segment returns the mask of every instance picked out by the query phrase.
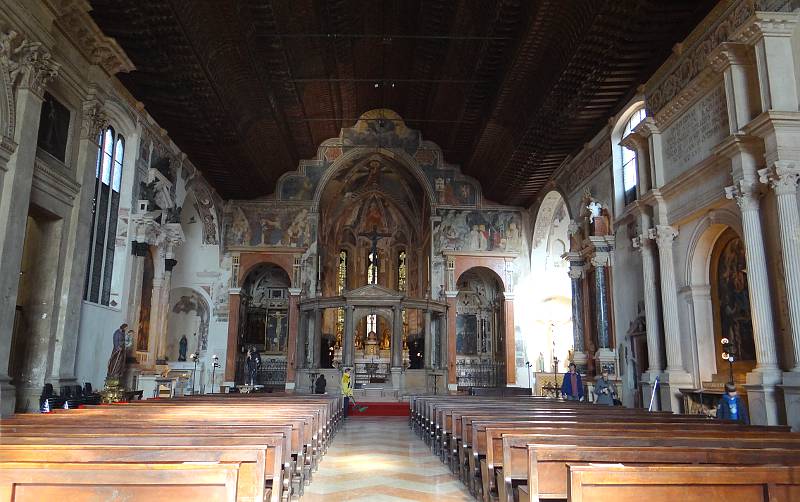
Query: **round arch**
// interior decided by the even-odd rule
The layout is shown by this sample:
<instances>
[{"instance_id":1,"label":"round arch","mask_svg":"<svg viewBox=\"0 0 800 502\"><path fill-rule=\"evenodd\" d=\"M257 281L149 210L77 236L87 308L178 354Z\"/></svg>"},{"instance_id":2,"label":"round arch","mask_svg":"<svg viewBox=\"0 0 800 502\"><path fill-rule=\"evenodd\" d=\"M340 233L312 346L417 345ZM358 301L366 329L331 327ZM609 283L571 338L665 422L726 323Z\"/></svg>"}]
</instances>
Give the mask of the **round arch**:
<instances>
[{"instance_id":1,"label":"round arch","mask_svg":"<svg viewBox=\"0 0 800 502\"><path fill-rule=\"evenodd\" d=\"M416 160L404 151L381 148L363 148L355 148L338 157L322 175L315 191L311 208L311 213L319 213L321 200L329 181L335 177L340 171L347 169L357 161L370 156L379 155L394 161L406 168L419 184L424 191L429 205L430 214L434 214L434 205L435 197L432 189L425 175Z\"/></svg>"},{"instance_id":2,"label":"round arch","mask_svg":"<svg viewBox=\"0 0 800 502\"><path fill-rule=\"evenodd\" d=\"M742 237L741 219L730 209L717 209L710 212L699 221L691 235L685 266L685 274L684 279L689 293L690 313L693 317L691 337L696 349L696 356L693 361L694 374L699 376L699 382L711 380L713 375L718 371L717 366L714 320L714 311L711 292L711 263L713 251L718 240L728 229L732 229L736 234Z\"/></svg>"},{"instance_id":3,"label":"round arch","mask_svg":"<svg viewBox=\"0 0 800 502\"><path fill-rule=\"evenodd\" d=\"M13 88L8 70L3 64L0 68L0 135L2 139L0 143L7 150L9 154L13 153L16 116L14 96Z\"/></svg>"}]
</instances>

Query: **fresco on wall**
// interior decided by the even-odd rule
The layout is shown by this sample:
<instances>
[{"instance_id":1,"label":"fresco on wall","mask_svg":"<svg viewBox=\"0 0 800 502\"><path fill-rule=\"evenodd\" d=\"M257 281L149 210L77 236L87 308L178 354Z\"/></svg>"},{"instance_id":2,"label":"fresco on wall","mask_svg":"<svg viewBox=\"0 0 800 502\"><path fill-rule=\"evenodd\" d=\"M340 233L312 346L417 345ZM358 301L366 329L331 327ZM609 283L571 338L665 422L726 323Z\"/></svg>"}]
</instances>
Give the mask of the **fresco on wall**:
<instances>
[{"instance_id":1,"label":"fresco on wall","mask_svg":"<svg viewBox=\"0 0 800 502\"><path fill-rule=\"evenodd\" d=\"M308 208L277 207L270 207L251 205L246 206L233 206L226 227L227 231L226 242L228 246L264 246L287 247L307 247L317 232L309 217Z\"/></svg>"},{"instance_id":2,"label":"fresco on wall","mask_svg":"<svg viewBox=\"0 0 800 502\"><path fill-rule=\"evenodd\" d=\"M519 252L522 248L521 216L519 212L513 211L441 210L440 210L436 212L441 218L441 222L434 230L436 236L435 241L439 250Z\"/></svg>"},{"instance_id":3,"label":"fresco on wall","mask_svg":"<svg viewBox=\"0 0 800 502\"><path fill-rule=\"evenodd\" d=\"M283 200L311 201L324 171L327 169L327 165L321 165L313 166L307 165L304 170L304 174L292 174L285 177L280 181L279 198Z\"/></svg>"},{"instance_id":4,"label":"fresco on wall","mask_svg":"<svg viewBox=\"0 0 800 502\"><path fill-rule=\"evenodd\" d=\"M735 237L725 243L718 260L717 267L717 288L719 300L718 305L722 331L721 335L730 339L734 345L736 358L740 361L752 361L756 359L747 279L746 274L746 263L744 246L741 238Z\"/></svg>"},{"instance_id":5,"label":"fresco on wall","mask_svg":"<svg viewBox=\"0 0 800 502\"><path fill-rule=\"evenodd\" d=\"M208 305L206 301L203 297L192 291L185 291L189 293L181 296L174 305L172 311L173 314L189 314L193 313L199 318L197 350L203 351L207 349L210 314Z\"/></svg>"},{"instance_id":6,"label":"fresco on wall","mask_svg":"<svg viewBox=\"0 0 800 502\"><path fill-rule=\"evenodd\" d=\"M344 147L360 146L386 148L400 148L412 156L419 147L421 140L419 131L408 128L401 117L394 111L386 109L376 109L364 113L353 127L342 129L341 138Z\"/></svg>"}]
</instances>

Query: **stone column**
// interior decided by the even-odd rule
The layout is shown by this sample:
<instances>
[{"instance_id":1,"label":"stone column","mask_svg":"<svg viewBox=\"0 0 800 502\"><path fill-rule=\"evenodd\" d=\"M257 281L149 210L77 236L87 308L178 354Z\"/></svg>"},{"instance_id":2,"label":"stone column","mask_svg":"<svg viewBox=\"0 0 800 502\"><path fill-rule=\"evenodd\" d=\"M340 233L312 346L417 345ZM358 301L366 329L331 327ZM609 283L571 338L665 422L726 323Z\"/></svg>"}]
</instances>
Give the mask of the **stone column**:
<instances>
[{"instance_id":1,"label":"stone column","mask_svg":"<svg viewBox=\"0 0 800 502\"><path fill-rule=\"evenodd\" d=\"M778 419L775 386L780 380L781 373L778 367L774 326L771 305L770 290L761 222L758 187L754 181L743 179L725 189L727 197L736 201L741 211L747 267L748 271L747 275L751 307L751 312L757 362L755 370L747 375L747 386L749 402L753 423L770 425L778 423Z\"/></svg>"},{"instance_id":2,"label":"stone column","mask_svg":"<svg viewBox=\"0 0 800 502\"><path fill-rule=\"evenodd\" d=\"M503 311L504 315L503 319L505 344L506 374L506 384L511 385L516 383L516 350L514 326L514 294L507 291L504 295Z\"/></svg>"},{"instance_id":3,"label":"stone column","mask_svg":"<svg viewBox=\"0 0 800 502\"><path fill-rule=\"evenodd\" d=\"M658 296L659 292L657 280L657 272L651 240L645 235L640 235L633 239L633 247L640 251L642 258L644 293L644 302L648 351L648 364L647 373L654 375L659 374L663 368L661 353L661 337Z\"/></svg>"},{"instance_id":4,"label":"stone column","mask_svg":"<svg viewBox=\"0 0 800 502\"><path fill-rule=\"evenodd\" d=\"M59 65L51 60L50 54L37 43L30 43L24 49L20 47L19 77L21 81L16 92L14 141L17 145L7 164L7 170L3 176L0 188L0 273L0 392L0 412L4 417L14 412L16 393L11 385L8 373L21 265L25 236L29 202L37 148L39 121L45 85L57 76ZM9 54L10 58L18 54Z\"/></svg>"},{"instance_id":5,"label":"stone column","mask_svg":"<svg viewBox=\"0 0 800 502\"><path fill-rule=\"evenodd\" d=\"M424 310L424 365L425 369L431 369L433 366L433 343L432 322L432 314L430 310Z\"/></svg>"},{"instance_id":6,"label":"stone column","mask_svg":"<svg viewBox=\"0 0 800 502\"><path fill-rule=\"evenodd\" d=\"M776 194L778 211L784 278L788 301L789 316L793 340L794 356L794 363L793 372L800 372L800 210L798 206L797 189L800 178L800 169L793 163L785 161L777 161L773 167L759 171L761 182L769 184Z\"/></svg>"},{"instance_id":7,"label":"stone column","mask_svg":"<svg viewBox=\"0 0 800 502\"><path fill-rule=\"evenodd\" d=\"M307 352L306 345L308 338L308 319L307 312L303 310L298 310L298 336L295 351L295 369L305 368L308 366L307 361Z\"/></svg>"},{"instance_id":8,"label":"stone column","mask_svg":"<svg viewBox=\"0 0 800 502\"><path fill-rule=\"evenodd\" d=\"M595 321L598 345L597 351L595 355L596 369L598 373L604 368L609 370L612 375L617 375L615 351L611 344L610 323L610 307L608 292L609 267L611 266L611 243L604 237L589 237L595 247L595 252L591 262L595 269Z\"/></svg>"},{"instance_id":9,"label":"stone column","mask_svg":"<svg viewBox=\"0 0 800 502\"><path fill-rule=\"evenodd\" d=\"M442 344L446 349L446 358L443 357L443 360L447 361L447 367L448 377L447 375L448 390L452 393L457 392L456 353L456 301L457 291L446 291L447 302L448 306L447 315L447 337L446 342Z\"/></svg>"},{"instance_id":10,"label":"stone column","mask_svg":"<svg viewBox=\"0 0 800 502\"><path fill-rule=\"evenodd\" d=\"M312 368L316 369L320 368L321 352L322 324L323 320L323 309L315 306L314 313L314 329L312 341L309 345L312 351L311 357L312 363ZM343 359L347 353L344 351L346 347L343 347ZM352 362L352 350L351 348L350 357ZM344 365L350 366L352 363Z\"/></svg>"},{"instance_id":11,"label":"stone column","mask_svg":"<svg viewBox=\"0 0 800 502\"><path fill-rule=\"evenodd\" d=\"M392 329L391 352L391 368L393 389L401 389L401 375L403 371L403 359L402 355L403 351L402 339L403 335L402 318L402 311L400 306L394 306L392 309Z\"/></svg>"},{"instance_id":12,"label":"stone column","mask_svg":"<svg viewBox=\"0 0 800 502\"><path fill-rule=\"evenodd\" d=\"M224 377L226 382L233 383L236 377L237 348L241 306L241 298L240 294L241 290L238 288L231 288L229 291L229 304L228 335L226 355L225 373Z\"/></svg>"},{"instance_id":13,"label":"stone column","mask_svg":"<svg viewBox=\"0 0 800 502\"><path fill-rule=\"evenodd\" d=\"M94 100L84 103L82 108L80 140L76 162L76 179L81 182L82 188L70 211L68 229L65 234L67 242L60 291L56 293L57 315L58 319L53 348L52 366L49 380L56 388L76 382L75 369L82 299L84 288L92 218L91 214L96 165L99 147L96 141L101 130L107 126L108 121L99 103ZM135 152L137 139L133 137L127 139Z\"/></svg>"},{"instance_id":14,"label":"stone column","mask_svg":"<svg viewBox=\"0 0 800 502\"><path fill-rule=\"evenodd\" d=\"M301 288L289 288L288 328L289 332L287 342L287 363L285 389L288 393L294 391L296 382L296 368L300 365L301 359L297 357L297 348L301 337L299 335L299 317L302 313L298 310Z\"/></svg>"},{"instance_id":15,"label":"stone column","mask_svg":"<svg viewBox=\"0 0 800 502\"><path fill-rule=\"evenodd\" d=\"M731 134L737 134L750 122L756 112L758 83L757 82L752 48L744 44L722 42L712 53L708 59L715 71L723 73L724 79L730 130Z\"/></svg>"},{"instance_id":16,"label":"stone column","mask_svg":"<svg viewBox=\"0 0 800 502\"><path fill-rule=\"evenodd\" d=\"M675 273L673 243L678 231L669 225L659 225L648 230L649 238L656 241L658 247L661 284L662 311L664 326L664 337L667 360L667 366L663 376L661 388L662 405L666 411L681 412L682 398L679 389L690 385L692 381L691 377L683 365L681 331L679 319L678 300L678 294Z\"/></svg>"},{"instance_id":17,"label":"stone column","mask_svg":"<svg viewBox=\"0 0 800 502\"><path fill-rule=\"evenodd\" d=\"M573 343L573 360L579 373L586 374L586 366L588 359L585 349L585 341L584 334L585 330L583 289L584 265L584 261L571 261L570 266L569 275L571 280L572 296Z\"/></svg>"},{"instance_id":18,"label":"stone column","mask_svg":"<svg viewBox=\"0 0 800 502\"><path fill-rule=\"evenodd\" d=\"M156 364L166 364L169 359L167 352L168 318L170 310L170 298L172 270L177 263L176 259L170 258L166 258L164 276L160 286L160 296L158 305L156 322L158 327L157 336L158 338Z\"/></svg>"}]
</instances>

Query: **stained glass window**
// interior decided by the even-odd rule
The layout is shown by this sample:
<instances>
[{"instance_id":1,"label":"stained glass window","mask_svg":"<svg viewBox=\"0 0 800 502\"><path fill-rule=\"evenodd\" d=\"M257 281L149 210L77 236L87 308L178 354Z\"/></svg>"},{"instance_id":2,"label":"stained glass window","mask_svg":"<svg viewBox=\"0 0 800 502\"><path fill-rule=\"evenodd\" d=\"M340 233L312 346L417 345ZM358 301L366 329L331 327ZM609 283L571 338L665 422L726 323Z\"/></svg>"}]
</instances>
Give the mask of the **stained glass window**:
<instances>
[{"instance_id":1,"label":"stained glass window","mask_svg":"<svg viewBox=\"0 0 800 502\"><path fill-rule=\"evenodd\" d=\"M340 296L344 291L346 287L347 275L347 250L341 250L339 254L339 261L337 275L337 292ZM337 345L341 344L341 342L344 330L344 316L345 312L343 307L337 308L337 320L336 324L337 330Z\"/></svg>"},{"instance_id":2,"label":"stained glass window","mask_svg":"<svg viewBox=\"0 0 800 502\"><path fill-rule=\"evenodd\" d=\"M407 291L407 258L406 251L400 251L398 258L398 291L405 292Z\"/></svg>"}]
</instances>

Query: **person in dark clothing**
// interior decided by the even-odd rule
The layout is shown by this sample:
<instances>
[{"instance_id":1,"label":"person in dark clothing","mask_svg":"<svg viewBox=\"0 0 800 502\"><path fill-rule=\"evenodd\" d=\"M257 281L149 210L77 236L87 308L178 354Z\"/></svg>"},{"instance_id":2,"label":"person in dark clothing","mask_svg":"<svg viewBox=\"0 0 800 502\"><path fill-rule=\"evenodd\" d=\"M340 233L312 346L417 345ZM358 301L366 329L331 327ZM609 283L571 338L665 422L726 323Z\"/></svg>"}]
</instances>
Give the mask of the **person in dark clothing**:
<instances>
[{"instance_id":1,"label":"person in dark clothing","mask_svg":"<svg viewBox=\"0 0 800 502\"><path fill-rule=\"evenodd\" d=\"M315 394L325 394L326 390L326 385L327 383L324 374L320 374L315 381L315 391L314 389Z\"/></svg>"},{"instance_id":2,"label":"person in dark clothing","mask_svg":"<svg viewBox=\"0 0 800 502\"><path fill-rule=\"evenodd\" d=\"M584 397L584 390L581 375L576 370L576 365L573 363L569 363L569 371L564 376L561 388L562 397L567 400L583 401Z\"/></svg>"},{"instance_id":3,"label":"person in dark clothing","mask_svg":"<svg viewBox=\"0 0 800 502\"><path fill-rule=\"evenodd\" d=\"M750 421L747 409L742 398L738 396L736 388L734 384L728 383L725 387L725 393L721 399L717 409L717 419L730 420L749 425Z\"/></svg>"}]
</instances>

